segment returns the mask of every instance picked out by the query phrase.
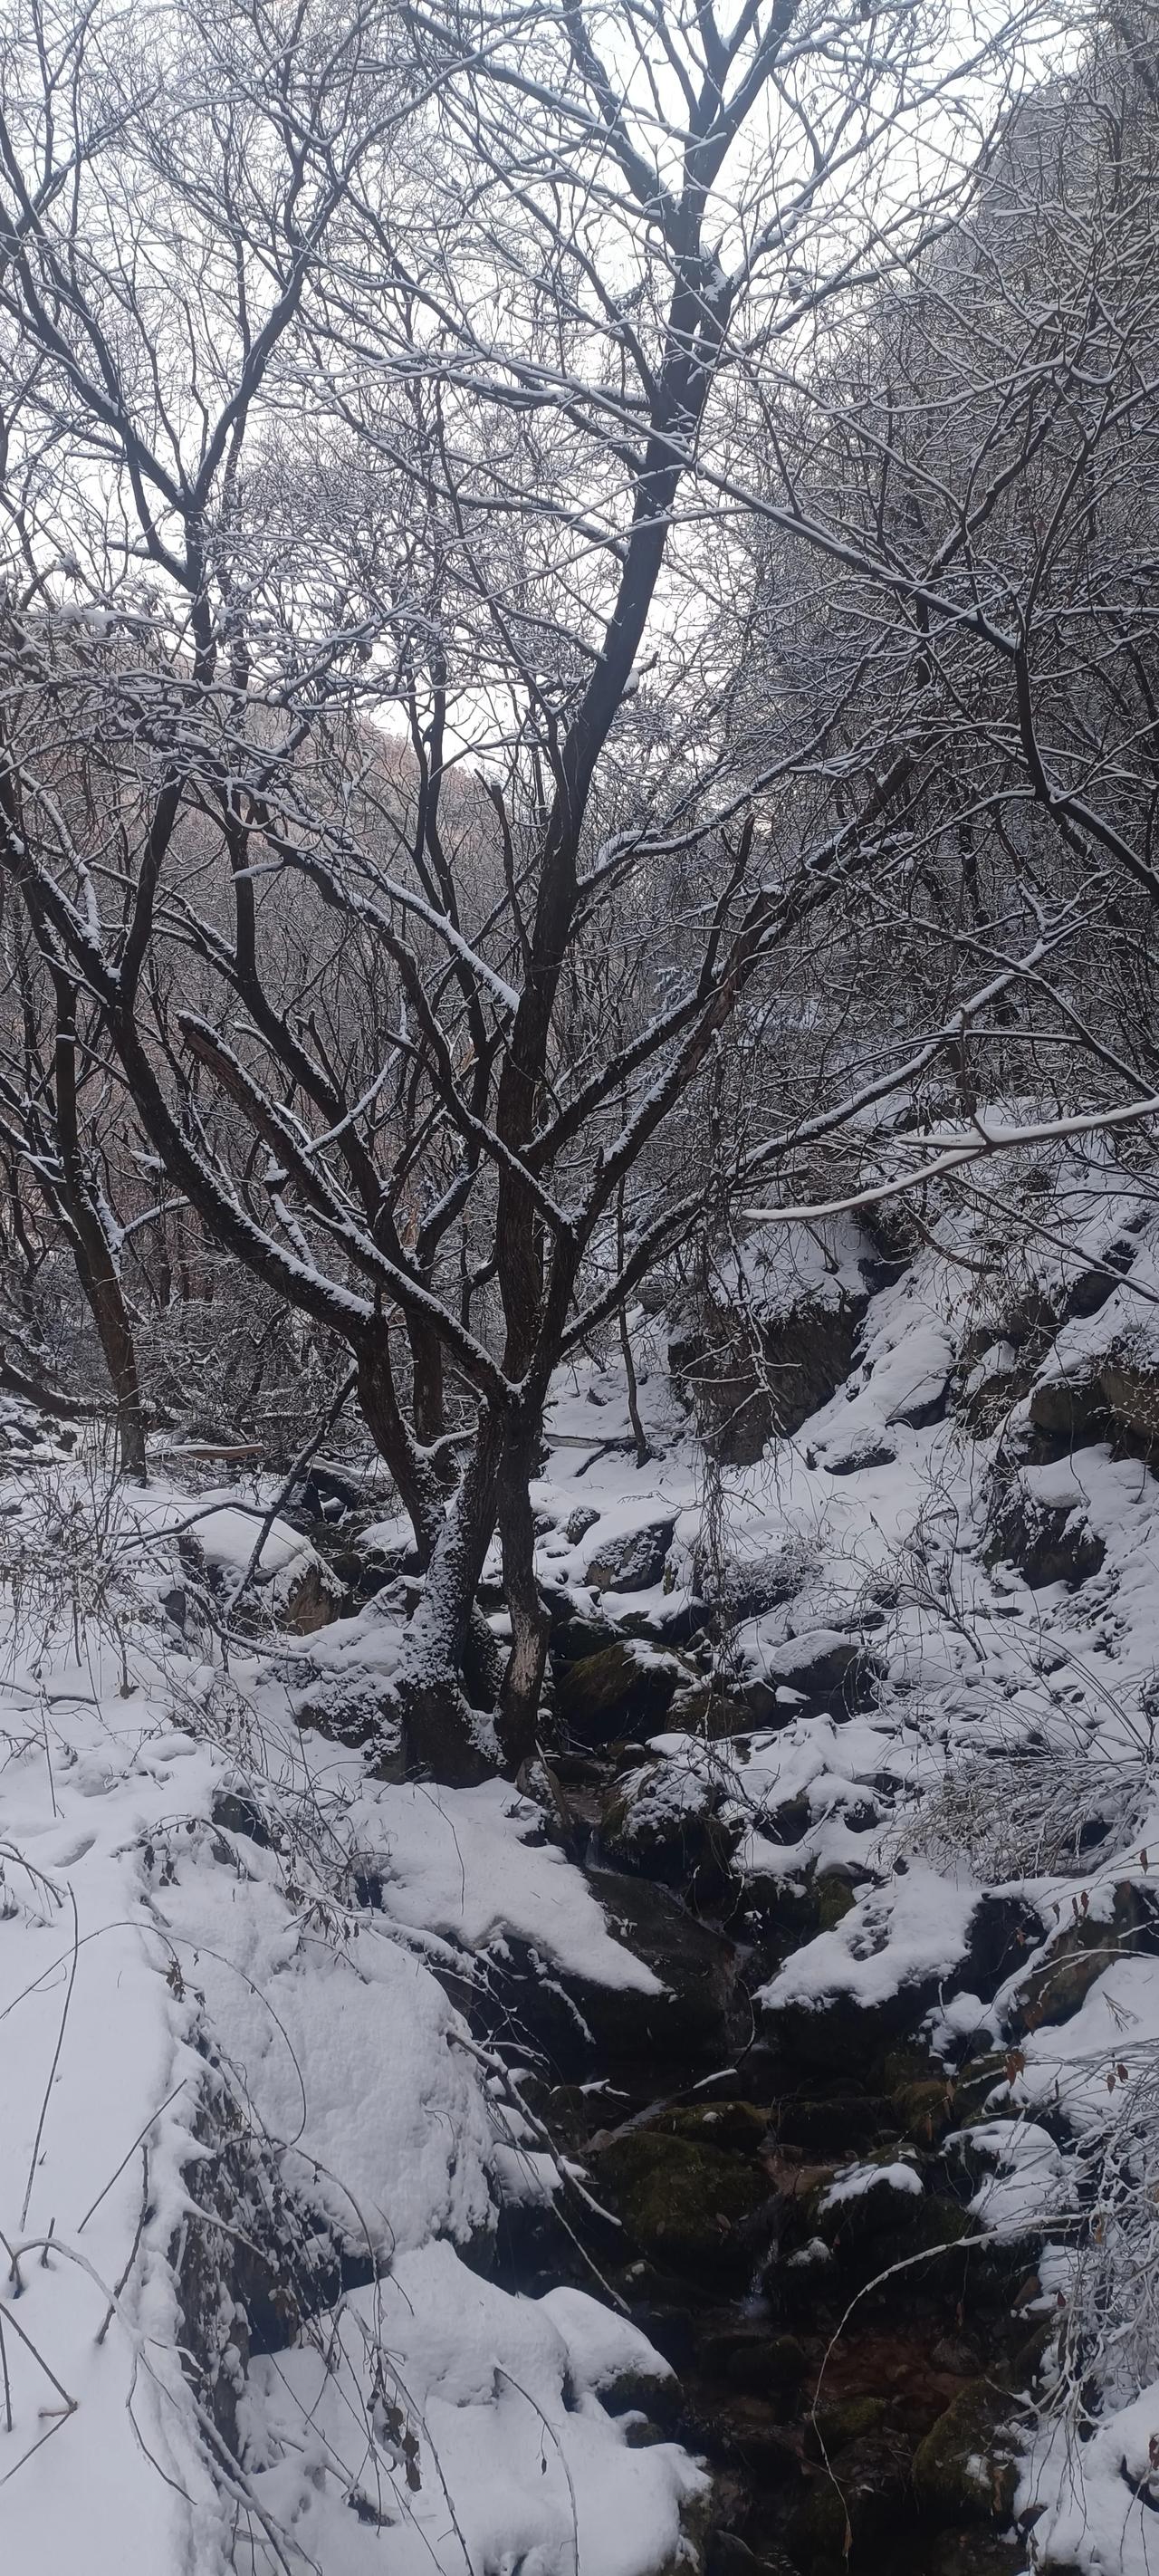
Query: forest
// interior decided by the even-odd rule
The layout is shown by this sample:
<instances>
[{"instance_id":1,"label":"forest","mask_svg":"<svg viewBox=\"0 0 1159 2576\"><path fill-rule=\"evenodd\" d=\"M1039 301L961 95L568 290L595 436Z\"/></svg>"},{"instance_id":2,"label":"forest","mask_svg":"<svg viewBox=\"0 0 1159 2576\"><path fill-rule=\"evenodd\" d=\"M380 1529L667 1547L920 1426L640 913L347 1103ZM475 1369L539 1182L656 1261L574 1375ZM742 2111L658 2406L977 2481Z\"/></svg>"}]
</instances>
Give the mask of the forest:
<instances>
[{"instance_id":1,"label":"forest","mask_svg":"<svg viewBox=\"0 0 1159 2576\"><path fill-rule=\"evenodd\" d=\"M1148 2576L1159 2504L1159 1399L1159 9L1136 0L9 0L0 15L0 2562L18 2576Z\"/></svg>"}]
</instances>

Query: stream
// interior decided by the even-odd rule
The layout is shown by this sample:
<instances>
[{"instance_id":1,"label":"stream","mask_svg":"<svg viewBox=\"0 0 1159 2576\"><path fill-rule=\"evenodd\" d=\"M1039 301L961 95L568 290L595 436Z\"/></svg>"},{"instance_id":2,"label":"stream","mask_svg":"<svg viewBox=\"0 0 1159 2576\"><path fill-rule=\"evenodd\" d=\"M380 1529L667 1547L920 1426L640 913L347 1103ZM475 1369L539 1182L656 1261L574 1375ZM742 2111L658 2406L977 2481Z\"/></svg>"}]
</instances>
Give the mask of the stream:
<instances>
[{"instance_id":1,"label":"stream","mask_svg":"<svg viewBox=\"0 0 1159 2576\"><path fill-rule=\"evenodd\" d=\"M570 1843L616 1934L667 1978L672 1994L662 2009L637 1996L580 1990L509 1945L475 2025L524 2075L521 2090L566 2157L577 2159L606 2218L569 2193L565 2225L507 2218L498 2255L507 2285L536 2295L561 2280L614 2293L675 2369L662 2401L628 2390L633 2441L676 2438L707 2461L715 2482L703 2552L705 2575L1007 2576L1022 2563L1010 2522L1016 2474L996 2428L1032 2372L1044 2331L1029 2309L1039 2287L1023 2252L962 2247L977 2179L967 2139L997 2072L992 2056L946 2070L903 2025L857 2034L820 2012L806 2048L771 2045L752 2002L755 1989L817 1921L807 1905L797 1923L693 1910L686 1890L602 1867L597 1813L615 1791L615 1759L558 1764L575 1815ZM992 1923L980 1981L998 1982L1016 1926ZM833 2190L854 2159L855 2188Z\"/></svg>"}]
</instances>

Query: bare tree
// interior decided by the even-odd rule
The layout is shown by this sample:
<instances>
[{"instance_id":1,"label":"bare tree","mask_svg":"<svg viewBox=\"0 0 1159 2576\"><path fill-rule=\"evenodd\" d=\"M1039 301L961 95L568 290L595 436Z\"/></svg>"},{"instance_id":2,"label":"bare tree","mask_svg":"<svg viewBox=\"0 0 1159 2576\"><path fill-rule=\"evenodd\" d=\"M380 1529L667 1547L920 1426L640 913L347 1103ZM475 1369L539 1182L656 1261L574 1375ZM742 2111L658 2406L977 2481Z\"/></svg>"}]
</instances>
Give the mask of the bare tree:
<instances>
[{"instance_id":1,"label":"bare tree","mask_svg":"<svg viewBox=\"0 0 1159 2576\"><path fill-rule=\"evenodd\" d=\"M146 67L86 29L59 100L48 21L36 0L3 107L0 313L11 343L0 853L46 967L83 993L154 1154L222 1247L353 1351L363 1412L411 1517L427 1578L399 1693L415 1758L460 1778L531 1745L547 1642L529 1499L551 1371L622 1306L690 1221L697 1192L661 1140L688 1108L743 997L853 867L868 875L887 847L910 764L851 765L842 728L873 639L806 725L787 720L765 764L737 768L730 713L743 640L730 634L719 512L769 516L768 494L730 472L758 385L804 365L820 330L943 232L1008 104L1028 20L997 13L966 50L925 7L868 14L849 0L746 0L727 27L711 4L660 15L632 0L602 10L307 6L286 34L246 0L208 0L163 19ZM513 1637L501 1677L473 1649L475 1587L497 1528Z\"/></svg>"}]
</instances>

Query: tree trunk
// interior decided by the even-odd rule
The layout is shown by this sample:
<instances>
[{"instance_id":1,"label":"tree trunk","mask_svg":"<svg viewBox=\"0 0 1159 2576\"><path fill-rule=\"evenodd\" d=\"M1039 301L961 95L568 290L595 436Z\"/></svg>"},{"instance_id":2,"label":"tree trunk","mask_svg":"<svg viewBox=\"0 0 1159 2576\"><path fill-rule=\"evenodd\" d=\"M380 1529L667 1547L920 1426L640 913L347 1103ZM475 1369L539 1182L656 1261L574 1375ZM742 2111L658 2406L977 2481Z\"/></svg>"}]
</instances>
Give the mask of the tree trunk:
<instances>
[{"instance_id":1,"label":"tree trunk","mask_svg":"<svg viewBox=\"0 0 1159 2576\"><path fill-rule=\"evenodd\" d=\"M490 1714L469 1705L462 1682L474 1641L477 1587L495 1524L505 1425L500 1414L484 1410L458 1492L448 1508L429 1561L425 1591L404 1638L397 1691L407 1767L422 1770L447 1785L470 1785L492 1775L499 1764L499 1746Z\"/></svg>"},{"instance_id":2,"label":"tree trunk","mask_svg":"<svg viewBox=\"0 0 1159 2576\"><path fill-rule=\"evenodd\" d=\"M390 1354L387 1324L384 1318L356 1344L358 1400L369 1431L395 1483L413 1529L420 1571L427 1571L439 1539L444 1517L438 1486L411 1437L398 1400Z\"/></svg>"},{"instance_id":3,"label":"tree trunk","mask_svg":"<svg viewBox=\"0 0 1159 2576\"><path fill-rule=\"evenodd\" d=\"M539 1593L534 1570L535 1528L529 1486L537 1464L539 1420L532 1427L523 1421L510 1427L501 1462L498 1489L498 1517L501 1540L505 1597L512 1624L512 1642L500 1696L498 1731L505 1767L515 1772L535 1747L539 1703L546 1663L551 1621Z\"/></svg>"},{"instance_id":4,"label":"tree trunk","mask_svg":"<svg viewBox=\"0 0 1159 2576\"><path fill-rule=\"evenodd\" d=\"M61 1194L70 1229L78 1275L93 1317L115 1397L121 1471L136 1484L147 1482L145 1428L132 1330L117 1264L96 1194L90 1186L80 1146L76 1074L75 988L62 976L56 976L57 1027L54 1059L57 1131L61 1162Z\"/></svg>"}]
</instances>

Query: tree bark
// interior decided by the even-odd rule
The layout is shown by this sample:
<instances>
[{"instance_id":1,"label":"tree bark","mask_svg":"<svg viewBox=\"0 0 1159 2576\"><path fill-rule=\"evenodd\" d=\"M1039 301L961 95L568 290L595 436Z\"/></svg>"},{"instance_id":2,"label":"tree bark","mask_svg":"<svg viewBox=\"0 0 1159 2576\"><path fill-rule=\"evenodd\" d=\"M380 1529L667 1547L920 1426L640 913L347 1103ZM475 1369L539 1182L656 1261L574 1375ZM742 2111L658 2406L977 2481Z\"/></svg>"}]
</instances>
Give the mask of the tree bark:
<instances>
[{"instance_id":1,"label":"tree bark","mask_svg":"<svg viewBox=\"0 0 1159 2576\"><path fill-rule=\"evenodd\" d=\"M121 1469L130 1480L143 1485L147 1478L145 1428L133 1335L116 1260L96 1195L91 1188L80 1144L76 1068L76 987L58 973L56 978L56 1038L54 1059L57 1131L61 1163L61 1193L72 1237L74 1255L81 1286L92 1313L114 1393Z\"/></svg>"},{"instance_id":2,"label":"tree bark","mask_svg":"<svg viewBox=\"0 0 1159 2576\"><path fill-rule=\"evenodd\" d=\"M498 1519L501 1541L505 1598L513 1627L511 1647L501 1689L497 1730L506 1767L515 1772L534 1748L551 1623L539 1593L534 1567L535 1526L529 1488L538 1463L539 1414L532 1423L517 1421L509 1427L498 1479Z\"/></svg>"},{"instance_id":3,"label":"tree bark","mask_svg":"<svg viewBox=\"0 0 1159 2576\"><path fill-rule=\"evenodd\" d=\"M407 1767L422 1770L449 1785L468 1785L494 1774L500 1749L490 1714L470 1706L462 1684L474 1641L477 1587L495 1525L505 1434L503 1417L488 1407L483 1413L458 1492L448 1508L429 1561L425 1590L404 1639L397 1691Z\"/></svg>"}]
</instances>

